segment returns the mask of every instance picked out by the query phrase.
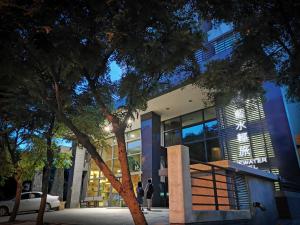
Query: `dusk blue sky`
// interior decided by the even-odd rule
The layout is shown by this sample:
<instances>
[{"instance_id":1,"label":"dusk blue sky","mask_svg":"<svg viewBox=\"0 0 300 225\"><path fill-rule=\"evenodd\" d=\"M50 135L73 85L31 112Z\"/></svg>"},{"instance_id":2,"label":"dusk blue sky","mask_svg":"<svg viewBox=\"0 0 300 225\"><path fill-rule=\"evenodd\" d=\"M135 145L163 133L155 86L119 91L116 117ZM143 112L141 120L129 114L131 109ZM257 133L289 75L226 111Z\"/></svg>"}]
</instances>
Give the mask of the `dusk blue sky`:
<instances>
[{"instance_id":1,"label":"dusk blue sky","mask_svg":"<svg viewBox=\"0 0 300 225\"><path fill-rule=\"evenodd\" d=\"M122 71L119 65L114 61L112 61L110 65L110 74L109 72L112 81L115 81L120 79L122 72Z\"/></svg>"}]
</instances>

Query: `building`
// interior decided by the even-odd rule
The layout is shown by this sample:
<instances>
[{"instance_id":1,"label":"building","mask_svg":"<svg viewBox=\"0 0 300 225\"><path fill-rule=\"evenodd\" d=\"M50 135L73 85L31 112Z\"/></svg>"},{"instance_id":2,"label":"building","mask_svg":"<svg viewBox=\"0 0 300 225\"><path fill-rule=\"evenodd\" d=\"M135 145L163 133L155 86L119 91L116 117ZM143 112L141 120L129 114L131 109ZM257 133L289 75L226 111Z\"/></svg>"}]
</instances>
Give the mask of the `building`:
<instances>
[{"instance_id":1,"label":"building","mask_svg":"<svg viewBox=\"0 0 300 225\"><path fill-rule=\"evenodd\" d=\"M228 159L249 166L278 174L285 180L296 183L300 181L299 154L299 140L300 130L299 126L300 110L300 103L290 103L286 100L283 89L271 83L264 84L266 92L265 101L259 98L244 100L242 105L235 101L224 107L209 103L206 90L201 89L191 84L179 86L175 82L174 87L165 91L148 101L148 107L146 111L140 113L140 117L135 120L127 130L126 139L129 165L134 186L141 180L145 186L149 176L153 180L155 191L153 202L154 206L168 206L168 188L167 179L159 174L160 169L166 167L166 147L178 144L189 146L191 164L201 161L207 162ZM74 161L68 197L69 207L77 207L83 198L98 196L97 206L123 206L124 202L83 149L77 146L73 146ZM227 26L223 26L221 32L214 29L208 24L204 24L204 29L208 30L207 52L197 51L198 62L203 68L208 60L226 57L230 54L234 41L238 36ZM121 178L119 162L117 158L118 149L114 137L110 137L100 153L117 177ZM276 188L280 188L278 183Z\"/></svg>"}]
</instances>

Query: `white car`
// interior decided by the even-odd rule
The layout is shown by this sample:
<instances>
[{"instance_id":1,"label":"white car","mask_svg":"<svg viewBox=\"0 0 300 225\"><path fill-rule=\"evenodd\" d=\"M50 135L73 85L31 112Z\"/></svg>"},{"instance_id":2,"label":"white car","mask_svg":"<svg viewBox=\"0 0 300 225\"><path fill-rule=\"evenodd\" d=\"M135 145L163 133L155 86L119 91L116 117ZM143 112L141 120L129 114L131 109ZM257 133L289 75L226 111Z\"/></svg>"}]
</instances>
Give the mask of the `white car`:
<instances>
[{"instance_id":1,"label":"white car","mask_svg":"<svg viewBox=\"0 0 300 225\"><path fill-rule=\"evenodd\" d=\"M30 211L35 211L39 210L41 199L42 192L25 192L21 194L21 199L19 208L19 212ZM0 201L0 216L9 215L12 211L14 206L15 198L13 198L13 199L5 201ZM51 209L57 209L60 205L59 196L54 196L47 194L47 199L45 211L49 211Z\"/></svg>"}]
</instances>

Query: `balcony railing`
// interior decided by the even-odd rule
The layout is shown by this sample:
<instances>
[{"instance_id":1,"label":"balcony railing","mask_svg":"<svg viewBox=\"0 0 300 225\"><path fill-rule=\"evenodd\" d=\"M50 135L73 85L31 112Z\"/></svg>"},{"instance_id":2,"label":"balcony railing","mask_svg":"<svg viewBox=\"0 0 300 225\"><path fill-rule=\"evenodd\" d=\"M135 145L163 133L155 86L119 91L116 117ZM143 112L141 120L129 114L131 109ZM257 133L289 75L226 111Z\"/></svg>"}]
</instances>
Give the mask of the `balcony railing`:
<instances>
[{"instance_id":1,"label":"balcony railing","mask_svg":"<svg viewBox=\"0 0 300 225\"><path fill-rule=\"evenodd\" d=\"M231 169L222 167L207 163L200 162L192 165L190 167L192 190L192 204L193 210L233 210L248 209L250 205L249 202L249 198L245 179L243 175L238 173Z\"/></svg>"}]
</instances>

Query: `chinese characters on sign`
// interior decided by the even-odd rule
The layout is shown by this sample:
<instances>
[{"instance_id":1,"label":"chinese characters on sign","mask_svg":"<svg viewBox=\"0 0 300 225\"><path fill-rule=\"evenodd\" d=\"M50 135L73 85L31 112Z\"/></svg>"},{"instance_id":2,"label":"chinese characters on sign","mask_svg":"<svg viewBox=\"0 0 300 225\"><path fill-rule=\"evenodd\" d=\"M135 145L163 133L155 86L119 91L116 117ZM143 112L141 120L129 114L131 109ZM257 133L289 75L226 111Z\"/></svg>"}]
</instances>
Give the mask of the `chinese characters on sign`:
<instances>
[{"instance_id":1,"label":"chinese characters on sign","mask_svg":"<svg viewBox=\"0 0 300 225\"><path fill-rule=\"evenodd\" d=\"M237 133L237 138L239 145L239 155L240 157L251 156L251 149L250 147L248 134L245 130L245 132L240 132L247 128L246 125L246 118L244 109L240 108L239 108L235 110L234 114L237 121L235 125L236 125L236 130L239 131L239 133Z\"/></svg>"},{"instance_id":2,"label":"chinese characters on sign","mask_svg":"<svg viewBox=\"0 0 300 225\"><path fill-rule=\"evenodd\" d=\"M251 152L250 141L247 130L246 121L246 117L245 112L243 108L239 108L234 111L234 115L236 120L236 124L235 122L237 133L238 149L239 150L238 154L240 158L250 157L252 156ZM255 164L259 164L267 162L267 158L265 157L262 157L258 158L246 159L238 160L237 162L244 165L254 168L257 168Z\"/></svg>"}]
</instances>

